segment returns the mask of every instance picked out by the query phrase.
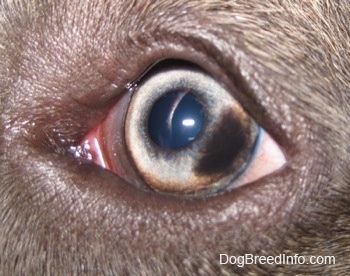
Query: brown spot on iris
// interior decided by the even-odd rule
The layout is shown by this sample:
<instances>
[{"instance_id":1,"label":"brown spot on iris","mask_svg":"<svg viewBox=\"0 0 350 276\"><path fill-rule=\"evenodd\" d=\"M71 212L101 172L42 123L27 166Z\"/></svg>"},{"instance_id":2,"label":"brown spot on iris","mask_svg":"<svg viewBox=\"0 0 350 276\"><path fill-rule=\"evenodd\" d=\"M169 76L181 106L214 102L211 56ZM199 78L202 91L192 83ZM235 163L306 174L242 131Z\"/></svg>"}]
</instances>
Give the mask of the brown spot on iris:
<instances>
[{"instance_id":1,"label":"brown spot on iris","mask_svg":"<svg viewBox=\"0 0 350 276\"><path fill-rule=\"evenodd\" d=\"M203 156L199 161L195 169L198 174L207 175L211 174L224 173L227 169L231 169L234 161L246 147L249 140L249 130L248 132L241 119L238 119L233 116L232 112L227 111L221 117L211 137L203 147L201 154Z\"/></svg>"}]
</instances>

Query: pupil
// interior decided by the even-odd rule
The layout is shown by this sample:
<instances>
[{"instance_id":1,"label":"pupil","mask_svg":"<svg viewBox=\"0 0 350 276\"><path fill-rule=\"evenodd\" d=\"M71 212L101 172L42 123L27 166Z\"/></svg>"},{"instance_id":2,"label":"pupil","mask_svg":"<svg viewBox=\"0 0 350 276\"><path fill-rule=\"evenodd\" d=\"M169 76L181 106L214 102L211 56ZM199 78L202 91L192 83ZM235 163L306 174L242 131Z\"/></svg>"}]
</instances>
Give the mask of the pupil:
<instances>
[{"instance_id":1,"label":"pupil","mask_svg":"<svg viewBox=\"0 0 350 276\"><path fill-rule=\"evenodd\" d=\"M166 148L177 148L185 146L189 144L194 140L201 130L203 126L204 117L202 105L197 100L195 96L190 92L181 90L170 92L158 99L152 108L148 121L148 129L150 137L157 145Z\"/></svg>"}]
</instances>

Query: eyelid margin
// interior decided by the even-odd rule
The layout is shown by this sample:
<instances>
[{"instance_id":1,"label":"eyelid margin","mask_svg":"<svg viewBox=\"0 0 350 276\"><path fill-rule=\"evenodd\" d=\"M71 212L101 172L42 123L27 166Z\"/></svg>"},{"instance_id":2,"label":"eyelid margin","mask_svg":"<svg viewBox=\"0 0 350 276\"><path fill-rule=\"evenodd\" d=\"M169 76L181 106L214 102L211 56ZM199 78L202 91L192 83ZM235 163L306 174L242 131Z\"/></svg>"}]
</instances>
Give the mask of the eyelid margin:
<instances>
[{"instance_id":1,"label":"eyelid margin","mask_svg":"<svg viewBox=\"0 0 350 276\"><path fill-rule=\"evenodd\" d=\"M257 143L258 151L257 156L252 156L249 162L241 175L239 175L237 179L227 185L222 189L233 189L255 181L281 168L285 164L286 160L284 155L277 145L268 134L262 131L264 133ZM107 149L106 141L102 136L104 133L99 126L86 136L86 138L81 146L88 145L88 149L94 163L108 170L112 171L119 176L134 183L132 179L128 178L127 170L122 169L126 165L121 162L116 162L119 164L109 165L109 164L114 162L116 158L110 156L109 161L104 161L107 160L100 147ZM252 177L247 173L253 170L251 166L255 164L258 160L267 159L266 149L265 148L261 154L260 144L265 145L266 144L274 150L275 155L273 159L276 162L266 162L269 166L268 171L257 173ZM117 110L117 115L119 116L113 115L112 117L121 122L125 119L127 110L129 109L128 105L133 93L129 93L129 95L125 95L120 98L121 102L118 102L117 105L112 108L112 110ZM107 115L106 121L111 121ZM124 123L120 124L124 127ZM109 112L113 114L113 111ZM131 91L126 91L127 93ZM123 130L121 130L122 134Z\"/></svg>"}]
</instances>

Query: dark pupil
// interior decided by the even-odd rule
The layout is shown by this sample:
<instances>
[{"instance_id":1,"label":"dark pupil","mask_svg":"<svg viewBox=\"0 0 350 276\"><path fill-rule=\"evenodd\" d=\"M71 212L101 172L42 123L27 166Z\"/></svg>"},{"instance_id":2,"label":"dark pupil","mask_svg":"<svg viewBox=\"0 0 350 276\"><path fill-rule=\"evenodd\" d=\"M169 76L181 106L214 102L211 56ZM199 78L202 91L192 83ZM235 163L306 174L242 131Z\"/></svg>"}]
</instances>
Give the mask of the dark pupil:
<instances>
[{"instance_id":1,"label":"dark pupil","mask_svg":"<svg viewBox=\"0 0 350 276\"><path fill-rule=\"evenodd\" d=\"M158 145L165 148L177 148L185 146L192 142L202 129L204 119L203 108L192 93L187 91L174 91L166 94L157 100L151 110L148 122L148 127L150 138Z\"/></svg>"}]
</instances>

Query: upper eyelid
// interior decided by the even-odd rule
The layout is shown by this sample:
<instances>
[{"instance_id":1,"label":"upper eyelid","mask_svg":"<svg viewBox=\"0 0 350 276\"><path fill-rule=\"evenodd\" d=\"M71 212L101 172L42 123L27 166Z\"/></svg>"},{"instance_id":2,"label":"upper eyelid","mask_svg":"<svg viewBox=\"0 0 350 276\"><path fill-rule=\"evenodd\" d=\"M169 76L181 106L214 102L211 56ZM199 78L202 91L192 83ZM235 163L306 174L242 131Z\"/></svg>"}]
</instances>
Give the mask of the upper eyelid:
<instances>
[{"instance_id":1,"label":"upper eyelid","mask_svg":"<svg viewBox=\"0 0 350 276\"><path fill-rule=\"evenodd\" d=\"M85 53L90 61L91 75L87 77L87 72L82 72L80 79L76 79L76 83L70 87L65 87L72 95L76 95L76 90L84 91L80 98L74 98L83 105L87 105L91 104L91 108L96 108L95 103L101 108L101 95L102 93L106 105L110 105L119 94L124 92L125 85L129 83L140 76L146 68L156 61L169 57L188 60L206 69L217 78L231 88L236 97L251 113L252 117L260 105L256 103L245 104L250 97L253 103L255 96L255 92L248 88L259 71L259 81L270 78L258 63L251 58L245 51L243 44L237 45L230 44L231 41L225 41L224 34L220 36L210 32L211 26L203 24L202 33L194 29L178 30L168 34L165 29L163 35L157 35L157 43L154 45L154 39L151 31L147 37L151 40L144 45L145 48L149 47L145 54L143 51L141 59L137 52L140 49L138 44L121 47L118 49L101 49L106 50L102 59L96 58L100 55L95 56L88 52ZM97 90L84 90L86 80L92 80L102 83ZM136 42L140 40L141 33L136 32L133 38ZM269 112L265 106L259 113L265 113L264 116ZM123 48L128 48L129 55L122 52ZM74 69L67 66L65 71ZM242 91L233 91L235 90L244 90L244 94L242 98ZM259 122L261 116L257 116L257 121ZM60 78L59 82L65 81ZM260 123L267 124L264 122L260 121ZM136 68L142 68L140 71Z\"/></svg>"}]
</instances>

